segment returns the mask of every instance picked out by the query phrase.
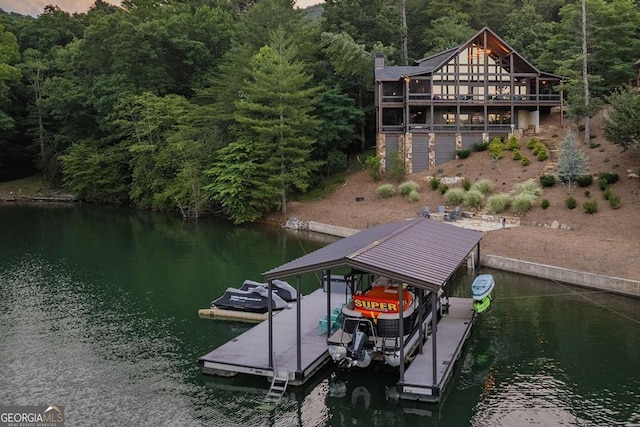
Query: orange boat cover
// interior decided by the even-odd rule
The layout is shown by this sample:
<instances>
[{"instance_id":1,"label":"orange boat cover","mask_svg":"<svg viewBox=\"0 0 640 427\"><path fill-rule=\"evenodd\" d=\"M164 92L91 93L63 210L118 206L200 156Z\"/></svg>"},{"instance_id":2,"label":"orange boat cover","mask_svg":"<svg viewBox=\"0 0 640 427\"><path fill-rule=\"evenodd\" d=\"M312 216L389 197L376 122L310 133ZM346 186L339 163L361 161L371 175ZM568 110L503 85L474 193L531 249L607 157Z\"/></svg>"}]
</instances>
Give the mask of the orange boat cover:
<instances>
[{"instance_id":1,"label":"orange boat cover","mask_svg":"<svg viewBox=\"0 0 640 427\"><path fill-rule=\"evenodd\" d=\"M398 290L398 286L375 286L363 295L354 295L354 310L358 311L369 317L375 317L381 313L396 313L399 311ZM412 294L404 288L403 293L403 306L405 311L412 301Z\"/></svg>"}]
</instances>

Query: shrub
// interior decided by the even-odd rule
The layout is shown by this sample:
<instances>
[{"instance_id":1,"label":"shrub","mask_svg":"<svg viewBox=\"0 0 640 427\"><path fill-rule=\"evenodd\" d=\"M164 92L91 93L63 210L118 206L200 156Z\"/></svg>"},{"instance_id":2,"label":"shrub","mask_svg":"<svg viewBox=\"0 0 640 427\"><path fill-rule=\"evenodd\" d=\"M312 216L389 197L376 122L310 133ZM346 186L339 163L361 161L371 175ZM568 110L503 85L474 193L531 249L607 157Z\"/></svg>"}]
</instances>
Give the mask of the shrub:
<instances>
[{"instance_id":1,"label":"shrub","mask_svg":"<svg viewBox=\"0 0 640 427\"><path fill-rule=\"evenodd\" d=\"M535 195L528 193L521 193L516 195L513 199L513 210L517 215L521 216L529 210L531 209L536 199Z\"/></svg>"},{"instance_id":2,"label":"shrub","mask_svg":"<svg viewBox=\"0 0 640 427\"><path fill-rule=\"evenodd\" d=\"M489 143L487 142L481 142L483 141L475 143L472 147L472 151L478 152L487 150L489 146Z\"/></svg>"},{"instance_id":3,"label":"shrub","mask_svg":"<svg viewBox=\"0 0 640 427\"><path fill-rule=\"evenodd\" d=\"M545 198L545 199L542 200L541 205L542 209L547 209L550 205L550 204L549 200Z\"/></svg>"},{"instance_id":4,"label":"shrub","mask_svg":"<svg viewBox=\"0 0 640 427\"><path fill-rule=\"evenodd\" d=\"M618 209L620 207L621 201L620 197L616 195L612 194L613 195L610 195L608 199L611 207L614 209Z\"/></svg>"},{"instance_id":5,"label":"shrub","mask_svg":"<svg viewBox=\"0 0 640 427\"><path fill-rule=\"evenodd\" d=\"M522 159L522 155L519 150L520 149L517 149L513 151L513 160L520 160Z\"/></svg>"},{"instance_id":6,"label":"shrub","mask_svg":"<svg viewBox=\"0 0 640 427\"><path fill-rule=\"evenodd\" d=\"M576 199L571 196L570 196L565 199L565 203L568 209L574 209L577 207L577 203Z\"/></svg>"},{"instance_id":7,"label":"shrub","mask_svg":"<svg viewBox=\"0 0 640 427\"><path fill-rule=\"evenodd\" d=\"M510 207L511 203L511 199L508 193L501 193L490 196L487 200L487 204L489 211L493 214L497 214L501 213L505 211Z\"/></svg>"},{"instance_id":8,"label":"shrub","mask_svg":"<svg viewBox=\"0 0 640 427\"><path fill-rule=\"evenodd\" d=\"M391 156L390 162L387 166L387 173L390 178L398 182L402 181L406 175L405 164L403 160L398 153L394 152Z\"/></svg>"},{"instance_id":9,"label":"shrub","mask_svg":"<svg viewBox=\"0 0 640 427\"><path fill-rule=\"evenodd\" d=\"M493 185L491 181L487 179L483 179L475 183L471 186L470 190L476 190L483 194L483 196L485 196L491 193L493 189Z\"/></svg>"},{"instance_id":10,"label":"shrub","mask_svg":"<svg viewBox=\"0 0 640 427\"><path fill-rule=\"evenodd\" d=\"M521 194L530 194L536 198L542 195L542 188L538 187L533 179L528 180L520 183L517 183L514 187L514 191L516 195Z\"/></svg>"},{"instance_id":11,"label":"shrub","mask_svg":"<svg viewBox=\"0 0 640 427\"><path fill-rule=\"evenodd\" d=\"M456 150L456 156L460 159L464 159L470 156L471 152L471 150L467 149L459 149L461 150Z\"/></svg>"},{"instance_id":12,"label":"shrub","mask_svg":"<svg viewBox=\"0 0 640 427\"><path fill-rule=\"evenodd\" d=\"M381 177L381 159L377 156L368 155L365 159L364 163L367 170L371 178L375 181L379 181Z\"/></svg>"},{"instance_id":13,"label":"shrub","mask_svg":"<svg viewBox=\"0 0 640 427\"><path fill-rule=\"evenodd\" d=\"M444 195L449 189L449 188L446 184L440 183L438 187L438 191L442 194Z\"/></svg>"},{"instance_id":14,"label":"shrub","mask_svg":"<svg viewBox=\"0 0 640 427\"><path fill-rule=\"evenodd\" d=\"M484 195L478 190L472 188L464 194L464 205L465 205L471 208L479 208L482 204L484 199Z\"/></svg>"},{"instance_id":15,"label":"shrub","mask_svg":"<svg viewBox=\"0 0 640 427\"><path fill-rule=\"evenodd\" d=\"M462 186L465 191L468 191L471 187L472 184L471 183L467 178L464 178L462 182Z\"/></svg>"},{"instance_id":16,"label":"shrub","mask_svg":"<svg viewBox=\"0 0 640 427\"><path fill-rule=\"evenodd\" d=\"M611 189L609 188L608 188L603 192L603 196L605 200L610 200L610 199L613 194Z\"/></svg>"},{"instance_id":17,"label":"shrub","mask_svg":"<svg viewBox=\"0 0 640 427\"><path fill-rule=\"evenodd\" d=\"M384 199L389 198L395 195L396 190L394 186L391 184L383 184L377 188L377 192L379 196L380 197Z\"/></svg>"},{"instance_id":18,"label":"shrub","mask_svg":"<svg viewBox=\"0 0 640 427\"><path fill-rule=\"evenodd\" d=\"M491 141L489 145L489 149L491 158L496 159L501 159L503 156L504 146L502 142L499 138L495 137Z\"/></svg>"},{"instance_id":19,"label":"shrub","mask_svg":"<svg viewBox=\"0 0 640 427\"><path fill-rule=\"evenodd\" d=\"M598 185L601 191L605 191L609 185L607 179L605 178L600 178L598 181Z\"/></svg>"},{"instance_id":20,"label":"shrub","mask_svg":"<svg viewBox=\"0 0 640 427\"><path fill-rule=\"evenodd\" d=\"M537 156L538 161L543 161L548 159L549 157L549 153L545 146L543 145L542 144L542 148L538 151Z\"/></svg>"},{"instance_id":21,"label":"shrub","mask_svg":"<svg viewBox=\"0 0 640 427\"><path fill-rule=\"evenodd\" d=\"M608 184L615 184L619 179L619 175L616 173L607 172L603 172L599 174L599 178L601 179L605 179Z\"/></svg>"},{"instance_id":22,"label":"shrub","mask_svg":"<svg viewBox=\"0 0 640 427\"><path fill-rule=\"evenodd\" d=\"M587 190L584 192L585 196L585 197L590 198L591 196L591 194L589 190Z\"/></svg>"},{"instance_id":23,"label":"shrub","mask_svg":"<svg viewBox=\"0 0 640 427\"><path fill-rule=\"evenodd\" d=\"M407 195L407 200L408 198L409 202L414 203L420 200L420 195L418 191L417 190L413 190Z\"/></svg>"},{"instance_id":24,"label":"shrub","mask_svg":"<svg viewBox=\"0 0 640 427\"><path fill-rule=\"evenodd\" d=\"M596 148L600 147L600 144L598 143L591 142L590 144L590 148Z\"/></svg>"},{"instance_id":25,"label":"shrub","mask_svg":"<svg viewBox=\"0 0 640 427\"><path fill-rule=\"evenodd\" d=\"M450 205L456 206L462 204L464 201L464 190L460 188L452 188L454 189L450 189L446 192L445 197Z\"/></svg>"},{"instance_id":26,"label":"shrub","mask_svg":"<svg viewBox=\"0 0 640 427\"><path fill-rule=\"evenodd\" d=\"M536 145L541 143L537 138L533 137L527 143L526 147L530 149L533 149Z\"/></svg>"},{"instance_id":27,"label":"shrub","mask_svg":"<svg viewBox=\"0 0 640 427\"><path fill-rule=\"evenodd\" d=\"M512 151L519 150L520 148L520 143L518 139L514 136L511 136L508 141L505 147L506 150Z\"/></svg>"},{"instance_id":28,"label":"shrub","mask_svg":"<svg viewBox=\"0 0 640 427\"><path fill-rule=\"evenodd\" d=\"M591 214L595 214L598 210L598 204L596 200L594 199L589 199L583 203L583 207L586 213Z\"/></svg>"},{"instance_id":29,"label":"shrub","mask_svg":"<svg viewBox=\"0 0 640 427\"><path fill-rule=\"evenodd\" d=\"M431 180L430 183L432 190L437 190L440 185L441 181L434 175Z\"/></svg>"},{"instance_id":30,"label":"shrub","mask_svg":"<svg viewBox=\"0 0 640 427\"><path fill-rule=\"evenodd\" d=\"M521 161L522 166L529 166L530 164L530 159L528 157L524 156Z\"/></svg>"},{"instance_id":31,"label":"shrub","mask_svg":"<svg viewBox=\"0 0 640 427\"><path fill-rule=\"evenodd\" d=\"M406 181L402 183L401 183L398 188L401 194L406 197L407 196L413 191L418 192L419 188L418 184L413 181Z\"/></svg>"},{"instance_id":32,"label":"shrub","mask_svg":"<svg viewBox=\"0 0 640 427\"><path fill-rule=\"evenodd\" d=\"M593 181L593 176L589 174L584 174L586 175L580 175L576 177L576 183L581 187L586 187L590 185Z\"/></svg>"},{"instance_id":33,"label":"shrub","mask_svg":"<svg viewBox=\"0 0 640 427\"><path fill-rule=\"evenodd\" d=\"M539 179L542 186L543 187L550 187L554 185L556 181L554 175L544 174L546 175L541 175Z\"/></svg>"}]
</instances>

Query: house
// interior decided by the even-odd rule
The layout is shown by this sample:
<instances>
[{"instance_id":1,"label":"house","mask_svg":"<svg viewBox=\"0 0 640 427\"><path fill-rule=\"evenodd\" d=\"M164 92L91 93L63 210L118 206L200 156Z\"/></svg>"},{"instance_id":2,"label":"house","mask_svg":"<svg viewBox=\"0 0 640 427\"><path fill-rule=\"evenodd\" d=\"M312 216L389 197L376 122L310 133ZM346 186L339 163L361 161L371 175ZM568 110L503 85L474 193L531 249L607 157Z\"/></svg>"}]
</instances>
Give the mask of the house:
<instances>
[{"instance_id":1,"label":"house","mask_svg":"<svg viewBox=\"0 0 640 427\"><path fill-rule=\"evenodd\" d=\"M478 142L487 141L496 136L505 137L514 132L539 131L540 118L555 108L562 108L562 92L557 90L563 80L561 76L542 72L515 51L491 30L485 27L464 44L418 61L413 66L384 66L384 56L376 55L375 63L376 149L384 171L396 152L404 162L407 173L417 173L456 158L456 150L469 149Z\"/></svg>"}]
</instances>

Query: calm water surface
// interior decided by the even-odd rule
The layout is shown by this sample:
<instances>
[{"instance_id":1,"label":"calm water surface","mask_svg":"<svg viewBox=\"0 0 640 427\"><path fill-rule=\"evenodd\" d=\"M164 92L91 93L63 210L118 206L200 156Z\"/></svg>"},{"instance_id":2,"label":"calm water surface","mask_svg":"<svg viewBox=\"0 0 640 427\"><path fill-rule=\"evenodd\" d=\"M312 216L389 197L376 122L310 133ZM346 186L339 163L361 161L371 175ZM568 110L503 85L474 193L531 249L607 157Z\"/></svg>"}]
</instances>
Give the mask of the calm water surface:
<instances>
[{"instance_id":1,"label":"calm water surface","mask_svg":"<svg viewBox=\"0 0 640 427\"><path fill-rule=\"evenodd\" d=\"M211 220L191 223L165 216L114 209L76 206L72 207L0 207L0 405L64 405L68 426L159 426L483 426L558 425L583 426L640 425L640 301L604 294L494 271L498 289L496 305L475 328L445 401L437 406L397 401L394 396L395 373L382 370L341 373L326 367L309 385L289 389L288 398L273 414L256 409L269 386L264 378L241 377L226 379L202 376L196 359L247 329L244 323L199 319L196 313L229 286L239 286L244 279L260 280L260 273L330 243L333 239L302 236L276 229L237 227ZM460 273L454 286L455 295L465 296L472 279ZM305 293L315 289L318 279L309 275L303 282Z\"/></svg>"}]
</instances>

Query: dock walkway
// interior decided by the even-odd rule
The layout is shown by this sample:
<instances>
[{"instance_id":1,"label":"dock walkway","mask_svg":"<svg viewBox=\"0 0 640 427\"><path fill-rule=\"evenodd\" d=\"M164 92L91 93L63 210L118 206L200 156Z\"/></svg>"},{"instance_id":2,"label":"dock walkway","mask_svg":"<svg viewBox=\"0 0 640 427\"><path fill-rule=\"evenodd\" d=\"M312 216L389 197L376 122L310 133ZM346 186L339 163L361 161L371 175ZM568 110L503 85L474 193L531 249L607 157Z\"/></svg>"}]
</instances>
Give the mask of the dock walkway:
<instances>
[{"instance_id":1,"label":"dock walkway","mask_svg":"<svg viewBox=\"0 0 640 427\"><path fill-rule=\"evenodd\" d=\"M435 401L440 400L441 395L453 373L454 364L461 354L463 346L469 336L476 317L472 304L472 298L455 298L451 297L449 313L441 318L437 326L436 341L437 383L433 384L433 342L431 338L426 341L422 353L418 354L405 372L405 383L399 385L399 394L401 398L414 400Z\"/></svg>"},{"instance_id":2,"label":"dock walkway","mask_svg":"<svg viewBox=\"0 0 640 427\"><path fill-rule=\"evenodd\" d=\"M289 373L289 384L302 385L329 360L326 342L326 333L319 334L319 322L327 313L327 294L319 289L303 297L301 303L301 371L296 375L297 367L296 340L296 305L273 316L273 334L274 362L275 367L281 374L284 370ZM203 373L213 375L230 376L240 373L269 377L274 375L274 367L269 367L268 321L263 321L232 340L215 349L199 359L200 365ZM345 302L345 295L341 293L331 293L331 310Z\"/></svg>"}]
</instances>

